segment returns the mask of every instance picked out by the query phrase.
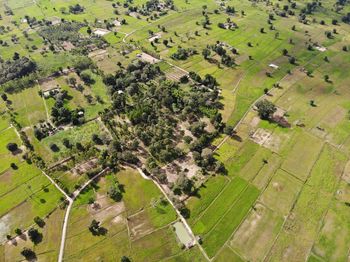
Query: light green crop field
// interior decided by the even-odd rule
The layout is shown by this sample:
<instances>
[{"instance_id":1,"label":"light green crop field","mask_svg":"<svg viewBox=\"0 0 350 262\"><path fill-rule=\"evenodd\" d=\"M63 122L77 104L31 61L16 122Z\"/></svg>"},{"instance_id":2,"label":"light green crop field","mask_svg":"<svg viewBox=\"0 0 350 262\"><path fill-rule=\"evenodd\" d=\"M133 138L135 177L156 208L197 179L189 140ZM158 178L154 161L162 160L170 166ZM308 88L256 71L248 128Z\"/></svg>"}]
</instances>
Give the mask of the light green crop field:
<instances>
[{"instance_id":1,"label":"light green crop field","mask_svg":"<svg viewBox=\"0 0 350 262\"><path fill-rule=\"evenodd\" d=\"M39 123L41 121L45 121L47 118L46 112L43 99L40 97L39 92L40 89L36 86L35 87L27 89L20 93L15 94L9 98L13 102L12 106L15 112L16 120L22 127L32 126Z\"/></svg>"},{"instance_id":2,"label":"light green crop field","mask_svg":"<svg viewBox=\"0 0 350 262\"><path fill-rule=\"evenodd\" d=\"M67 252L66 259L71 260L83 260L88 259L92 255L99 258L108 260L126 255L136 260L149 261L164 259L181 253L180 244L177 242L175 234L169 226L170 223L176 220L176 214L171 205L167 201L164 205L159 202L161 194L157 187L150 181L142 179L138 173L130 169L126 169L116 174L110 174L100 180L96 185L96 189L90 188L79 198L73 208L72 215L68 229L67 244ZM123 187L123 197L121 202L116 202L109 198L107 191L110 185L116 178ZM97 220L108 230L106 235L102 236L94 236L89 232L88 227L93 218ZM100 208L94 209L87 202L91 196L100 204Z\"/></svg>"}]
</instances>

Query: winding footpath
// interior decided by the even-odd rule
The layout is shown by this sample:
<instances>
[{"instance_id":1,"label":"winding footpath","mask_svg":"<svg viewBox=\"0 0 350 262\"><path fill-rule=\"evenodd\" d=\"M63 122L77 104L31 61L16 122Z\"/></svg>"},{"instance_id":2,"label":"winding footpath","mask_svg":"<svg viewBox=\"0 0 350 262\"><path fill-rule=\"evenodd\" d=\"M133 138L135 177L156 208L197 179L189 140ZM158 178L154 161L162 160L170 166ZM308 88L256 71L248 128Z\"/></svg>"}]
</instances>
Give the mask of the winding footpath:
<instances>
[{"instance_id":1,"label":"winding footpath","mask_svg":"<svg viewBox=\"0 0 350 262\"><path fill-rule=\"evenodd\" d=\"M198 247L201 252L206 259L207 261L211 261L207 254L203 248L199 243L191 228L181 213L176 207L172 201L164 190L159 183L155 180L146 175L140 168L136 167L137 170L142 177L147 180L152 180L153 182L159 189L165 197L170 204L171 204L181 221L184 225L187 231L190 235L194 242Z\"/></svg>"},{"instance_id":2,"label":"winding footpath","mask_svg":"<svg viewBox=\"0 0 350 262\"><path fill-rule=\"evenodd\" d=\"M79 195L89 184L109 170L109 168L106 168L100 172L90 179L81 187L80 188L73 192L72 197L68 196L62 189L60 189L58 185L56 187L66 196L68 203L69 201L68 207L66 211L63 223L61 238L60 250L59 251L58 262L62 262L64 253L65 243L67 231L68 221L69 217L74 201ZM45 174L50 180L51 181L56 185L56 184L49 176Z\"/></svg>"}]
</instances>

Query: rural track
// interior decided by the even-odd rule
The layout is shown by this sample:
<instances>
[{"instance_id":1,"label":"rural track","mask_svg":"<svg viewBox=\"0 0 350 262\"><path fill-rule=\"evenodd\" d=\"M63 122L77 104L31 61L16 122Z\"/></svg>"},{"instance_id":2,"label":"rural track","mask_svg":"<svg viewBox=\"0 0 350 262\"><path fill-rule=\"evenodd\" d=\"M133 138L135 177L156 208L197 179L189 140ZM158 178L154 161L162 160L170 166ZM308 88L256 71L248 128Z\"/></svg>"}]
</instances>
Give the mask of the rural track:
<instances>
[{"instance_id":1,"label":"rural track","mask_svg":"<svg viewBox=\"0 0 350 262\"><path fill-rule=\"evenodd\" d=\"M58 262L62 262L63 260L65 244L68 223L70 212L72 208L74 201L79 195L89 184L109 170L109 168L106 168L94 176L85 183L83 184L84 185L72 193L72 197L68 196L66 193L64 194L67 198L68 203L69 201L68 207L66 211L63 223L61 238L60 250L59 251Z\"/></svg>"},{"instance_id":2,"label":"rural track","mask_svg":"<svg viewBox=\"0 0 350 262\"><path fill-rule=\"evenodd\" d=\"M191 228L181 213L176 207L167 194L157 181L154 180L147 176L140 168L136 168L139 173L142 177L143 178L148 180L152 180L153 182L159 189L168 201L172 206L177 214L181 221L184 225L187 231L190 235L194 242L198 247L201 252L207 261L211 261L207 254L203 248L199 243Z\"/></svg>"}]
</instances>

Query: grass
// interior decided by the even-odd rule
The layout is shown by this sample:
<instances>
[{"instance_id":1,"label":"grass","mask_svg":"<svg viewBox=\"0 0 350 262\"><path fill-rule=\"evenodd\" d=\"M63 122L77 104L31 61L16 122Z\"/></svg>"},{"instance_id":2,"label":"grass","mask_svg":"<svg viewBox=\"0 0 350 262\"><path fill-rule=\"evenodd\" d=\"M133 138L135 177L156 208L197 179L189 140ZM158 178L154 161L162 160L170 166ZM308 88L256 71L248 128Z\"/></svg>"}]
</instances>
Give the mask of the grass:
<instances>
[{"instance_id":1,"label":"grass","mask_svg":"<svg viewBox=\"0 0 350 262\"><path fill-rule=\"evenodd\" d=\"M250 158L249 162L247 162L241 170L240 169L239 175L248 181L252 181L257 175L264 167L267 163L264 161L267 161L270 157L272 153L271 151L263 147L260 147L258 151Z\"/></svg>"},{"instance_id":2,"label":"grass","mask_svg":"<svg viewBox=\"0 0 350 262\"><path fill-rule=\"evenodd\" d=\"M228 243L233 250L234 250L244 258L249 261L257 261L264 257L268 252L272 246L275 238L276 238L284 220L282 216L266 207L262 205L258 204L250 212L247 217L236 232L232 239Z\"/></svg>"},{"instance_id":3,"label":"grass","mask_svg":"<svg viewBox=\"0 0 350 262\"><path fill-rule=\"evenodd\" d=\"M235 177L222 192L212 203L204 212L193 225L193 230L195 234L206 234L212 229L225 213L235 202L240 196L240 194L244 191L247 186L247 182L239 177Z\"/></svg>"},{"instance_id":4,"label":"grass","mask_svg":"<svg viewBox=\"0 0 350 262\"><path fill-rule=\"evenodd\" d=\"M66 252L65 254L66 258L73 261L78 260L88 260L91 256L104 260L108 260L119 258L124 255L136 260L145 261L151 261L158 260L178 254L180 254L181 250L174 233L168 224L176 219L176 214L171 205L168 203L161 204L159 200L162 194L152 181L143 179L136 171L129 169L120 171L116 174L109 174L103 178L95 185L78 197L77 201L74 205L69 223ZM107 192L110 185L116 178L123 187L123 198L121 202L115 202L108 197ZM89 232L88 227L92 219L97 219L107 230L107 235L94 236ZM100 209L92 210L87 201L92 197L102 205Z\"/></svg>"},{"instance_id":5,"label":"grass","mask_svg":"<svg viewBox=\"0 0 350 262\"><path fill-rule=\"evenodd\" d=\"M15 155L11 153L8 151L7 146L8 143L16 143L20 148L21 144L21 143L16 133L14 128L9 128L2 131L1 130L0 141L0 172L3 172L9 168L10 168L10 164L13 163L17 164L21 161L20 156L19 154Z\"/></svg>"},{"instance_id":6,"label":"grass","mask_svg":"<svg viewBox=\"0 0 350 262\"><path fill-rule=\"evenodd\" d=\"M347 209L344 204L350 200L347 182L339 182L350 148L348 112L350 108L348 87L349 79L348 73L350 58L341 50L343 45L349 45L347 26L340 22L336 27L331 24L333 17L341 21L341 16L350 11L348 5L338 13L331 11L334 3L327 1L310 16L310 24L298 23L298 15L281 18L276 15L272 22L277 30L269 30L266 22L274 7L259 3L229 1L237 10L236 16L228 16L214 1L174 0L177 10L150 22L124 15L126 8L118 7L120 15L115 15L110 1L83 0L78 2L85 7L85 12L77 15L60 13L60 8L70 6L73 1L20 1L10 0L6 2L14 11L14 16L3 16L3 24L11 28L10 33L3 34L0 38L10 43L10 47L0 47L2 59L11 59L14 52L31 57L37 62L40 69L48 73L72 65L76 57L73 52L39 54L45 44L33 28L28 31L32 40L25 39L21 32L30 27L20 21L26 15L48 20L58 17L68 20L85 21L124 18L129 22L118 29L117 37L113 32L103 37L110 45L106 57L94 59L99 69L106 73L115 73L119 61L124 67L141 51L135 50L125 57L119 53L126 45L121 41L125 33L134 32L125 39L156 52L164 59L203 76L208 73L216 77L222 90L223 120L232 126L238 122L256 99L263 94L263 90L280 81L282 88L272 90L271 100L288 112L288 120L294 127L285 131L262 120L258 127L273 131L273 135L281 139L280 147L273 152L257 145L248 138L250 131L254 131L249 121L243 121L237 130L242 142L229 138L216 153L216 157L225 164L228 175L209 179L199 191L199 197L191 197L186 204L191 212L190 222L197 234L203 234L203 245L211 256L217 253L216 261L241 261L240 256L248 260L258 260L267 253L270 261L294 260L325 261L346 259L349 230ZM109 181L102 179L96 187L91 187L78 198L72 214L68 247L67 260L117 260L124 254L137 261L158 260L183 261L202 259L197 248L188 252L180 249L168 224L177 218L170 205L160 205L161 194L153 184L140 179L138 174L126 171L116 175L125 188L123 203L122 223L116 223L110 215L101 223L108 228L107 236L94 237L86 230L92 218L99 218L104 211L92 214L87 204L91 197L98 198L106 193ZM13 129L8 129L7 116L0 120L0 190L3 194L2 212L9 212L13 225L22 225L20 220L32 221L31 215L36 212L43 215L50 209L58 196L50 185L50 195L41 191L41 185L48 183L37 170L21 161L20 155L14 156L7 151L6 144L11 141L21 144ZM49 163L75 153L62 146L62 139L67 137L73 142L90 143L92 133L104 132L98 122L92 121L80 127L60 132L39 142L34 138L32 129L26 129L36 152ZM31 126L46 118L45 108L35 86L11 97L16 119L23 127ZM66 105L70 108L85 107L87 120L96 117L97 113L110 105L109 97L100 76L93 74L96 83L85 89L86 93L101 97L105 104L88 104L83 95L61 83L73 98ZM240 54L234 56L238 65L234 68L220 67L203 59L201 52L208 44L214 44L219 40L237 48ZM53 239L48 247L35 247L42 261L56 259L57 253L46 250L57 250L57 229L52 229ZM169 57L180 47L195 47L199 54L182 61L174 61ZM284 47L296 58L299 65L313 72L313 77L308 77L297 69L290 76L287 71L295 68L281 52ZM148 30L159 32L158 25L166 28L159 43L154 50L148 40ZM240 26L236 31L222 30L216 25L229 17ZM305 43L310 39L327 48L327 52L307 51ZM74 183L85 181L72 179L69 173L57 173L65 184L74 190ZM211 24L207 30L202 27L202 5L207 5ZM288 219L270 252L271 243L281 225L282 215ZM19 260L17 248L10 252L1 248L1 259L6 255ZM130 238L128 234L128 226L132 229L142 228L142 232ZM334 28L340 33L327 40L325 32ZM253 210L246 216L260 191L263 192ZM12 44L10 37L15 34L20 38L20 44ZM61 152L52 152L48 147L56 142ZM296 14L307 4L298 0ZM18 171L8 169L11 162L18 163ZM30 52L26 47L36 44L39 50ZM328 84L322 79L327 73L333 82ZM170 49L160 42L171 38ZM134 0L133 5L142 5L146 0ZM269 63L277 64L279 69L272 71ZM105 196L109 207L117 205ZM317 107L310 107L310 100L316 100ZM168 69L168 64L161 62L161 69ZM265 35L258 32L262 26L266 29ZM295 123L304 123L304 128L295 127ZM47 103L50 110L54 102L49 99ZM246 119L250 120L256 113L249 113ZM326 20L326 25L318 24L321 19ZM149 235L145 235L148 230L157 230ZM326 54L331 63L323 61ZM252 41L253 47L248 47L247 41ZM23 202L30 194L34 198ZM126 217L136 214L129 222ZM0 12L4 14L4 7L0 5ZM0 103L1 113L6 107ZM10 21L20 22L18 27ZM291 30L292 25L296 25L296 31ZM218 9L220 13L215 15L214 9ZM279 5L289 4L283 0ZM332 143L335 147L328 145L325 141ZM278 30L280 37L274 37ZM267 78L266 72L273 75ZM294 44L288 42L293 38Z\"/></svg>"},{"instance_id":7,"label":"grass","mask_svg":"<svg viewBox=\"0 0 350 262\"><path fill-rule=\"evenodd\" d=\"M42 121L48 120L47 119L44 103L42 97L39 96L39 90L38 86L34 86L34 87L26 89L19 93L17 93L9 97L12 102L12 106L15 112L16 120L22 127L32 126Z\"/></svg>"},{"instance_id":8,"label":"grass","mask_svg":"<svg viewBox=\"0 0 350 262\"><path fill-rule=\"evenodd\" d=\"M271 178L275 173L281 162L281 157L276 154L272 154L268 161L268 163L261 168L259 172L255 177L252 182L256 187L260 189L264 189L267 185L269 182Z\"/></svg>"},{"instance_id":9,"label":"grass","mask_svg":"<svg viewBox=\"0 0 350 262\"><path fill-rule=\"evenodd\" d=\"M244 260L235 253L232 250L232 249L227 246L224 246L220 252L217 255L214 260L214 261L218 262L225 261L239 262L243 262Z\"/></svg>"},{"instance_id":10,"label":"grass","mask_svg":"<svg viewBox=\"0 0 350 262\"><path fill-rule=\"evenodd\" d=\"M129 214L135 213L136 212L144 207L151 205L152 200L154 200L160 196L159 189L154 185L152 181L145 180L140 178L140 176L137 171L124 170L120 172L117 176L119 182L123 187L125 191L123 198L124 201ZM142 195L142 198L139 196Z\"/></svg>"},{"instance_id":11,"label":"grass","mask_svg":"<svg viewBox=\"0 0 350 262\"><path fill-rule=\"evenodd\" d=\"M335 191L338 178L334 175L343 169L341 167L344 163L344 159L342 154L334 151L330 146L326 146L322 152L320 157L312 171L306 186L302 190L300 195L292 211L292 215L289 215L288 219L281 234L272 250L270 258L272 261L279 260L285 254L290 259L297 257L307 257L309 249L312 247L314 240L317 236L320 221L326 213L332 198L332 194L329 193ZM293 252L286 254L286 247L290 245Z\"/></svg>"},{"instance_id":12,"label":"grass","mask_svg":"<svg viewBox=\"0 0 350 262\"><path fill-rule=\"evenodd\" d=\"M302 187L302 183L291 175L282 170L278 170L265 190L261 196L260 200L268 207L274 211L282 215L288 215L291 209L293 204L297 197Z\"/></svg>"},{"instance_id":13,"label":"grass","mask_svg":"<svg viewBox=\"0 0 350 262\"><path fill-rule=\"evenodd\" d=\"M232 234L238 227L250 209L252 207L260 192L256 188L252 186L248 186L242 194L238 199L231 207L228 211L221 219L217 225L203 238L203 245L209 257L213 257L229 238Z\"/></svg>"},{"instance_id":14,"label":"grass","mask_svg":"<svg viewBox=\"0 0 350 262\"><path fill-rule=\"evenodd\" d=\"M232 154L232 150L229 144L228 143L225 147L225 143L223 147L220 147L218 151L216 151L217 156L218 160L219 160L225 164L225 168L226 168L229 176L231 176L238 175L241 170L249 161L255 154L258 151L259 147L258 145L251 141L247 141L240 149L237 153L238 154Z\"/></svg>"},{"instance_id":15,"label":"grass","mask_svg":"<svg viewBox=\"0 0 350 262\"><path fill-rule=\"evenodd\" d=\"M220 192L224 189L225 185L227 185L227 180L225 177L221 176L217 176L208 180L204 185L202 185L196 195L192 197L187 201L186 206L190 211L190 216L189 221L191 225L195 220L210 204Z\"/></svg>"},{"instance_id":16,"label":"grass","mask_svg":"<svg viewBox=\"0 0 350 262\"><path fill-rule=\"evenodd\" d=\"M350 225L348 220L349 212L349 208L345 204L340 202L334 201L331 207L328 211L323 223L321 231L318 237L316 242L313 247L313 252L324 260L329 261L346 261L347 257L349 238Z\"/></svg>"},{"instance_id":17,"label":"grass","mask_svg":"<svg viewBox=\"0 0 350 262\"><path fill-rule=\"evenodd\" d=\"M104 132L100 123L96 121L91 121L86 123L81 126L70 128L66 130L61 131L51 136L45 138L41 140L40 146L45 148L45 151L50 153L56 161L69 155L70 149L65 147L63 144L63 139L65 138L69 140L73 146L78 142L84 145L91 143L92 135L97 133L100 137ZM50 144L56 144L59 149L59 152L52 152L50 148Z\"/></svg>"},{"instance_id":18,"label":"grass","mask_svg":"<svg viewBox=\"0 0 350 262\"><path fill-rule=\"evenodd\" d=\"M332 194L336 189L345 166L347 158L344 154L338 151L330 145L326 145L314 167L312 171L310 179L308 180L306 184L314 188L319 188L323 193L328 194Z\"/></svg>"},{"instance_id":19,"label":"grass","mask_svg":"<svg viewBox=\"0 0 350 262\"><path fill-rule=\"evenodd\" d=\"M48 261L55 261L58 257L58 253L61 234L61 230L64 213L65 210L57 209L49 216L49 218L45 219L45 224L44 228L38 228L39 232L43 233L43 239L38 245L34 245L30 240L21 240L17 241L17 245L4 245L5 252L3 256L4 260L14 260L12 259L21 260L23 258L20 253L24 247L30 248L35 251L39 260Z\"/></svg>"},{"instance_id":20,"label":"grass","mask_svg":"<svg viewBox=\"0 0 350 262\"><path fill-rule=\"evenodd\" d=\"M312 136L308 134L303 133L298 137L297 141L283 163L281 168L294 175L301 180L305 181L314 163L317 159L323 145L322 141L317 138Z\"/></svg>"}]
</instances>

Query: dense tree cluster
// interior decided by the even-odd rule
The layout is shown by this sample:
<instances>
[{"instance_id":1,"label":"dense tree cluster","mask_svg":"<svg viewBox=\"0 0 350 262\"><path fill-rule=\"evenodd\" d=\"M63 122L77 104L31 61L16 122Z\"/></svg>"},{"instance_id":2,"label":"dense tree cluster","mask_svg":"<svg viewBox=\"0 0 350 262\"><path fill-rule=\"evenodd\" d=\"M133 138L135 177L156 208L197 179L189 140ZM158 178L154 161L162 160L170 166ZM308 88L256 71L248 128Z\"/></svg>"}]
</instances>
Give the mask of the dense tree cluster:
<instances>
[{"instance_id":1,"label":"dense tree cluster","mask_svg":"<svg viewBox=\"0 0 350 262\"><path fill-rule=\"evenodd\" d=\"M195 49L191 48L178 48L178 49L175 53L171 55L171 59L172 58L176 60L185 60L191 56L192 56L198 53Z\"/></svg>"},{"instance_id":2,"label":"dense tree cluster","mask_svg":"<svg viewBox=\"0 0 350 262\"><path fill-rule=\"evenodd\" d=\"M207 51L203 51L203 54L208 54L210 51L211 50L213 51L221 57L221 63L226 66L229 67L231 67L235 65L235 59L231 56L229 55L227 51L223 46L223 44L219 43L218 43L214 45L210 45L205 49L203 50L209 50ZM233 53L237 50L233 49L232 53Z\"/></svg>"},{"instance_id":3,"label":"dense tree cluster","mask_svg":"<svg viewBox=\"0 0 350 262\"><path fill-rule=\"evenodd\" d=\"M74 4L76 5L69 6L69 12L73 14L78 14L83 13L85 8L82 5L78 4Z\"/></svg>"},{"instance_id":4,"label":"dense tree cluster","mask_svg":"<svg viewBox=\"0 0 350 262\"><path fill-rule=\"evenodd\" d=\"M84 114L80 114L80 112L84 112L84 110L82 109L69 110L66 106L64 101L71 98L68 95L67 91L64 90L55 95L54 100L55 98L55 103L51 111L51 116L52 120L56 126L59 125L67 124L71 123L75 125L79 125L85 122ZM43 135L39 135L40 137Z\"/></svg>"},{"instance_id":5,"label":"dense tree cluster","mask_svg":"<svg viewBox=\"0 0 350 262\"><path fill-rule=\"evenodd\" d=\"M16 54L12 60L1 61L0 64L0 85L1 85L11 80L17 79L27 75L35 71L36 71L37 67L36 63L28 58L26 57L19 57L17 53L17 57Z\"/></svg>"},{"instance_id":6,"label":"dense tree cluster","mask_svg":"<svg viewBox=\"0 0 350 262\"><path fill-rule=\"evenodd\" d=\"M87 54L89 46L94 45L98 48L101 48L107 45L106 41L104 39L93 34L88 37L84 37L80 34L79 30L87 24L84 23L63 21L62 23L54 25L49 25L42 27L39 31L39 33L43 38L49 45L51 50L55 51L57 46L62 48L63 42L69 42L73 44L75 48L74 51L78 53Z\"/></svg>"},{"instance_id":7,"label":"dense tree cluster","mask_svg":"<svg viewBox=\"0 0 350 262\"><path fill-rule=\"evenodd\" d=\"M157 167L159 163L168 163L182 156L184 152L176 145L186 136L179 126L182 122L189 122L191 126L190 131L195 138L190 148L198 152L209 145L213 135L204 130L206 125L199 119L205 116L209 117L215 127L221 128L221 116L218 112L218 108L222 105L218 102L219 94L216 88L218 84L214 77L207 75L202 79L194 73L189 74L198 81L189 89L185 89L178 84L164 79L158 67L141 61L137 61L129 65L126 69L118 71L115 75L106 75L103 82L109 87L113 103L113 111L105 112L102 119L115 135L116 139L109 145L109 153L102 156L103 163L119 160L134 164L138 162L137 155L144 155L143 148L146 148L147 165L152 169ZM127 117L129 121L116 121L112 120L114 112L122 118ZM185 139L191 144L192 140ZM115 157L109 157L110 153Z\"/></svg>"},{"instance_id":8,"label":"dense tree cluster","mask_svg":"<svg viewBox=\"0 0 350 262\"><path fill-rule=\"evenodd\" d=\"M73 43L77 43L80 39L79 30L86 24L74 22L64 22L59 24L46 26L40 29L39 33L43 38L51 43L57 43L65 41L69 41Z\"/></svg>"}]
</instances>

